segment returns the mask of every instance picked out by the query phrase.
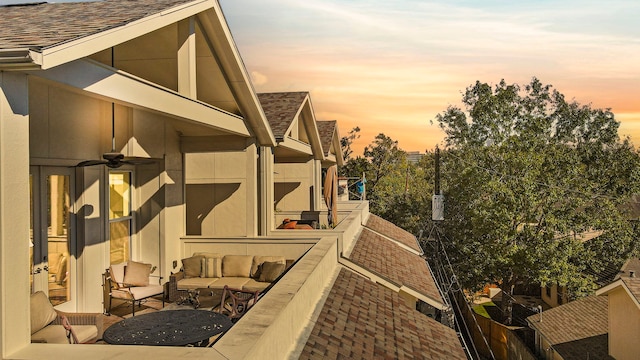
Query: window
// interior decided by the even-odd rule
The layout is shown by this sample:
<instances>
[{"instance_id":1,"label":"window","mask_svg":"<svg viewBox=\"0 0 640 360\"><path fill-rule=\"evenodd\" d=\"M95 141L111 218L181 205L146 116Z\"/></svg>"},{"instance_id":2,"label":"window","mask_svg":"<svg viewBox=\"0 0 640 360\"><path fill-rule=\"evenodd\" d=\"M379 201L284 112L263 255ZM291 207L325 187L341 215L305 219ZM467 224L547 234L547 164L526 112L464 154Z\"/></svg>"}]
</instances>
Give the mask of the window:
<instances>
[{"instance_id":1,"label":"window","mask_svg":"<svg viewBox=\"0 0 640 360\"><path fill-rule=\"evenodd\" d=\"M132 220L131 205L131 173L124 171L114 171L109 173L109 227L110 249L110 264L116 264L128 261L130 256Z\"/></svg>"}]
</instances>

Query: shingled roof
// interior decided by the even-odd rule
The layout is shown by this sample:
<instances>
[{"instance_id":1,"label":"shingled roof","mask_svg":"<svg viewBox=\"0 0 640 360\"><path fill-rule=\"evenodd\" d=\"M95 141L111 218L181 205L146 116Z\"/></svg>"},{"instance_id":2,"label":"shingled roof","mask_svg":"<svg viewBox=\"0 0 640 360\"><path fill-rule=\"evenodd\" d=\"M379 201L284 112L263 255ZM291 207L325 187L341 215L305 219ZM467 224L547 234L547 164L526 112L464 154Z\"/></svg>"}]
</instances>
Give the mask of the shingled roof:
<instances>
[{"instance_id":1,"label":"shingled roof","mask_svg":"<svg viewBox=\"0 0 640 360\"><path fill-rule=\"evenodd\" d=\"M374 231L389 237L403 244L420 253L423 252L417 241L416 237L412 234L392 223L380 217L373 214L370 214L365 226Z\"/></svg>"},{"instance_id":2,"label":"shingled roof","mask_svg":"<svg viewBox=\"0 0 640 360\"><path fill-rule=\"evenodd\" d=\"M542 313L542 322L538 314L530 316L527 320L531 327L540 333L564 359L584 359L588 352L589 358L598 359L614 359L608 355L608 296L591 296L586 298L570 302Z\"/></svg>"},{"instance_id":3,"label":"shingled roof","mask_svg":"<svg viewBox=\"0 0 640 360\"><path fill-rule=\"evenodd\" d=\"M274 136L282 138L293 121L296 115L300 110L303 104L304 99L308 96L309 92L279 92L275 93L261 93L257 94L265 114L273 132Z\"/></svg>"},{"instance_id":4,"label":"shingled roof","mask_svg":"<svg viewBox=\"0 0 640 360\"><path fill-rule=\"evenodd\" d=\"M333 137L337 126L337 120L324 120L322 121L317 121L317 125L320 136L321 141L324 154L328 157L330 150L333 141Z\"/></svg>"},{"instance_id":5,"label":"shingled roof","mask_svg":"<svg viewBox=\"0 0 640 360\"><path fill-rule=\"evenodd\" d=\"M396 359L409 358L432 359L467 359L455 331L441 324L412 308L397 293L364 278L345 269L341 269L306 343L300 355L300 359L368 359L379 358Z\"/></svg>"},{"instance_id":6,"label":"shingled roof","mask_svg":"<svg viewBox=\"0 0 640 360\"><path fill-rule=\"evenodd\" d=\"M357 241L348 258L355 263L398 285L410 288L426 296L437 303L442 304L443 300L426 262L422 257L403 248L386 238L364 227Z\"/></svg>"},{"instance_id":7,"label":"shingled roof","mask_svg":"<svg viewBox=\"0 0 640 360\"><path fill-rule=\"evenodd\" d=\"M84 37L113 28L119 27L153 14L159 13L173 7L195 1L193 0L105 0L92 2L56 3L41 3L25 5L0 6L0 49L27 48L34 50L40 50L55 46L72 40Z\"/></svg>"}]
</instances>

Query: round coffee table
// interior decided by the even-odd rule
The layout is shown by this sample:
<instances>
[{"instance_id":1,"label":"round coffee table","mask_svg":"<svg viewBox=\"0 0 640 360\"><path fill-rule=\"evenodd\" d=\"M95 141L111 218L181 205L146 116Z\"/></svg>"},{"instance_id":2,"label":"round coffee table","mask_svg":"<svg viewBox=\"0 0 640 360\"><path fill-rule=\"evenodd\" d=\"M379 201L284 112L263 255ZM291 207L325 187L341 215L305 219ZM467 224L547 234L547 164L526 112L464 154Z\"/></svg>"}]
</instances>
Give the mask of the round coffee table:
<instances>
[{"instance_id":1,"label":"round coffee table","mask_svg":"<svg viewBox=\"0 0 640 360\"><path fill-rule=\"evenodd\" d=\"M232 326L232 322L224 315L215 312L202 310L165 310L135 316L121 321L107 328L103 335L104 341L110 344L131 345L183 346L188 345L205 346L209 343L209 338L227 330Z\"/></svg>"}]
</instances>

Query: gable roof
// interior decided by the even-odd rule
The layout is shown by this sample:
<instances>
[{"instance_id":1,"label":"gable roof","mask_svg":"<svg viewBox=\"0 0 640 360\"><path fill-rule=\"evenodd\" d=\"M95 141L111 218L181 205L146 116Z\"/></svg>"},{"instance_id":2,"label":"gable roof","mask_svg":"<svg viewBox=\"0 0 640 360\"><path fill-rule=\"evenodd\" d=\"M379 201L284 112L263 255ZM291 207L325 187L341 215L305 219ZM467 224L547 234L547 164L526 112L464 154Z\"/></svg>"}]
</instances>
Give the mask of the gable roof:
<instances>
[{"instance_id":1,"label":"gable roof","mask_svg":"<svg viewBox=\"0 0 640 360\"><path fill-rule=\"evenodd\" d=\"M324 154L313 109L311 103L310 97L308 92L277 92L275 93L261 93L257 94L259 100L268 122L279 145L287 147L296 147L301 142L295 143L289 142L290 137L288 135L297 120L299 126L303 126L306 132L312 153L316 159L324 159Z\"/></svg>"},{"instance_id":2,"label":"gable roof","mask_svg":"<svg viewBox=\"0 0 640 360\"><path fill-rule=\"evenodd\" d=\"M542 322L538 313L527 318L529 326L540 333L564 359L582 359L587 352L591 358L604 359L612 359L608 354L608 298L600 296L591 296L573 301L542 313Z\"/></svg>"},{"instance_id":3,"label":"gable roof","mask_svg":"<svg viewBox=\"0 0 640 360\"><path fill-rule=\"evenodd\" d=\"M37 75L59 82L69 77L65 72L76 74L85 71L91 71L93 76L82 78L80 89L85 90L102 79L113 78L120 80L128 77L114 69L96 66L83 59L91 55L191 17L196 16L203 33L209 38L222 71L239 107L242 118L250 126L261 145L275 146L275 139L269 127L250 80L217 1L212 0L104 0L92 2L58 3L41 3L29 5L0 6L0 69L29 70L50 70L37 72ZM96 95L113 99L114 85L110 91L95 91ZM78 87L77 83L62 81L66 85ZM147 83L133 79L141 85L151 88ZM116 99L127 104L126 99ZM61 65L66 65L66 69L61 69ZM172 92L172 96L182 96Z\"/></svg>"},{"instance_id":4,"label":"gable roof","mask_svg":"<svg viewBox=\"0 0 640 360\"><path fill-rule=\"evenodd\" d=\"M626 262L617 276L615 281L597 290L595 295L607 295L611 292L621 288L625 291L638 308L640 309L640 260L635 258Z\"/></svg>"},{"instance_id":5,"label":"gable roof","mask_svg":"<svg viewBox=\"0 0 640 360\"><path fill-rule=\"evenodd\" d=\"M346 269L341 269L320 312L315 324L300 356L301 359L347 358L362 359L385 358L458 359L467 359L454 330L441 324L412 308L397 293L364 278Z\"/></svg>"},{"instance_id":6,"label":"gable roof","mask_svg":"<svg viewBox=\"0 0 640 360\"><path fill-rule=\"evenodd\" d=\"M321 121L317 121L318 132L319 132L323 150L325 157L335 156L335 162L340 166L344 164L344 160L340 144L340 138L339 134L336 120L323 120ZM331 153L332 145L334 148L334 154Z\"/></svg>"},{"instance_id":7,"label":"gable roof","mask_svg":"<svg viewBox=\"0 0 640 360\"><path fill-rule=\"evenodd\" d=\"M411 289L416 292L415 296L437 308L444 308L444 302L425 259L413 252L406 249L389 239L366 228L363 228L352 250L347 258L356 264L377 275L399 287Z\"/></svg>"},{"instance_id":8,"label":"gable roof","mask_svg":"<svg viewBox=\"0 0 640 360\"><path fill-rule=\"evenodd\" d=\"M182 4L196 2L192 0L140 0L134 1L112 0L91 2L55 3L40 3L0 7L0 49L23 48L28 48L39 51L56 46L69 41L78 39L110 29L122 26L150 15L156 14ZM29 26L24 26L27 18Z\"/></svg>"}]
</instances>

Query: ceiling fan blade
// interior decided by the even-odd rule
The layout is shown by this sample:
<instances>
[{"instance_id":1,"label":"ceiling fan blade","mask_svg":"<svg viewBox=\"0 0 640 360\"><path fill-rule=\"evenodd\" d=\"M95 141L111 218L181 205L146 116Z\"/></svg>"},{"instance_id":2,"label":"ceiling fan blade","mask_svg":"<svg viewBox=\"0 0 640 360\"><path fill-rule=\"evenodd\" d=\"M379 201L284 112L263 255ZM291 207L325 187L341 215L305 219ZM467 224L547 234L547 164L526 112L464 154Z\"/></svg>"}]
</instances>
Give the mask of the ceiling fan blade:
<instances>
[{"instance_id":1,"label":"ceiling fan blade","mask_svg":"<svg viewBox=\"0 0 640 360\"><path fill-rule=\"evenodd\" d=\"M100 165L107 164L108 162L104 160L85 160L87 161L83 161L77 164L76 167L82 167Z\"/></svg>"},{"instance_id":2,"label":"ceiling fan blade","mask_svg":"<svg viewBox=\"0 0 640 360\"><path fill-rule=\"evenodd\" d=\"M156 159L137 157L128 157L123 160L122 159L122 163L132 165L143 165L154 164L158 161L154 160Z\"/></svg>"}]
</instances>

